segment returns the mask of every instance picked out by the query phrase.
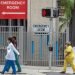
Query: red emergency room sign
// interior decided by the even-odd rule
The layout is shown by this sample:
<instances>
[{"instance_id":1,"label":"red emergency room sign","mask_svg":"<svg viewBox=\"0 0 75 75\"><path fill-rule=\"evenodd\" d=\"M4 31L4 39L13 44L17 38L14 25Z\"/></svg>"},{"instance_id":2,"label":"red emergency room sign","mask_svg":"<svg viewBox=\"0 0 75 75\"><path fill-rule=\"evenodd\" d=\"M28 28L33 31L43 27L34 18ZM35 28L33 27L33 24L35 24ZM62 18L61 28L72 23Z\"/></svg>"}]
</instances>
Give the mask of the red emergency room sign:
<instances>
[{"instance_id":1,"label":"red emergency room sign","mask_svg":"<svg viewBox=\"0 0 75 75\"><path fill-rule=\"evenodd\" d=\"M0 19L27 19L27 0L0 0Z\"/></svg>"}]
</instances>

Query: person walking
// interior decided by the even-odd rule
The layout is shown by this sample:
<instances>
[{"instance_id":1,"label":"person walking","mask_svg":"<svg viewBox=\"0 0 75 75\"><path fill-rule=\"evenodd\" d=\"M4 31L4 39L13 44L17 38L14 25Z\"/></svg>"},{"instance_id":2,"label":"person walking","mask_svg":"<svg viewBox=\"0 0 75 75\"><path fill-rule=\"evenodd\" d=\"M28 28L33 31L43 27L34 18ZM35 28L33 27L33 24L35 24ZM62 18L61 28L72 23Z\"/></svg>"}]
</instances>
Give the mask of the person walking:
<instances>
[{"instance_id":1,"label":"person walking","mask_svg":"<svg viewBox=\"0 0 75 75\"><path fill-rule=\"evenodd\" d=\"M7 49L7 53L5 57L6 61L5 60L5 65L3 69L2 74L6 73L4 72L7 71L8 66L12 67L13 72L11 73L15 75L16 74L15 61L16 60L15 57L14 51L17 55L21 55L20 54L16 48L14 46L12 42L13 42L11 37L9 37L7 41L8 43Z\"/></svg>"},{"instance_id":2,"label":"person walking","mask_svg":"<svg viewBox=\"0 0 75 75\"><path fill-rule=\"evenodd\" d=\"M19 58L17 54L14 52L16 60L15 59L15 63L16 65L18 70L17 71L17 72L21 72L21 67L19 62ZM14 46L17 48L17 43L16 36L13 36L12 38Z\"/></svg>"},{"instance_id":3,"label":"person walking","mask_svg":"<svg viewBox=\"0 0 75 75\"><path fill-rule=\"evenodd\" d=\"M21 67L19 62L19 58L17 54L15 53L17 52L14 52L16 60L15 59L15 63L17 67L17 72L21 72ZM17 41L15 36L12 37L13 44L15 47L16 49L17 47ZM10 66L9 65L7 71L9 71Z\"/></svg>"},{"instance_id":4,"label":"person walking","mask_svg":"<svg viewBox=\"0 0 75 75\"><path fill-rule=\"evenodd\" d=\"M74 54L73 49L70 42L68 42L65 44L64 57L64 64L63 71L60 73L66 73L66 69L68 64L70 64L73 70L74 75L75 73L75 64L73 63L74 59Z\"/></svg>"}]
</instances>

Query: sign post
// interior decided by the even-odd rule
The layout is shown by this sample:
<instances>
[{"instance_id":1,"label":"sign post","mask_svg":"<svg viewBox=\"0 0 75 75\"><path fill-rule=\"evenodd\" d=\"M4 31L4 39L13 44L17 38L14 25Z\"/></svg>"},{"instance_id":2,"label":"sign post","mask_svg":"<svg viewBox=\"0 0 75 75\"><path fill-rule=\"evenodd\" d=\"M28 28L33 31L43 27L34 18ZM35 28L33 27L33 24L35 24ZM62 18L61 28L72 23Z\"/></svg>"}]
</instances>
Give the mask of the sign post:
<instances>
[{"instance_id":1,"label":"sign post","mask_svg":"<svg viewBox=\"0 0 75 75\"><path fill-rule=\"evenodd\" d=\"M59 17L59 9L54 7L50 8L48 8L42 9L42 16L48 18L49 18L50 22L50 26L49 27L50 30L49 35L50 36L49 40L50 38L49 43L49 69L51 69L51 65L52 61L51 58L52 60L52 56L53 44L53 25L54 27L53 22L53 18L55 18Z\"/></svg>"},{"instance_id":2,"label":"sign post","mask_svg":"<svg viewBox=\"0 0 75 75\"><path fill-rule=\"evenodd\" d=\"M52 38L53 32L53 18L50 18L50 32L49 36L50 36L49 44L48 48L49 46L49 69L51 69L52 60L52 56L53 46L53 36Z\"/></svg>"}]
</instances>

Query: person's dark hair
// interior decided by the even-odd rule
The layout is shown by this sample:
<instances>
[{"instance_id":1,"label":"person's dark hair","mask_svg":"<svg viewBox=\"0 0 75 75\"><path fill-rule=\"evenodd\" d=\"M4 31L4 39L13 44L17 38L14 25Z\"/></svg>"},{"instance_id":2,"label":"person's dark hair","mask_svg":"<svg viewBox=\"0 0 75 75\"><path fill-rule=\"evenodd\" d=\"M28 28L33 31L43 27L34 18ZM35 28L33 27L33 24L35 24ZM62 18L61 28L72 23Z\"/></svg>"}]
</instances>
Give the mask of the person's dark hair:
<instances>
[{"instance_id":1,"label":"person's dark hair","mask_svg":"<svg viewBox=\"0 0 75 75\"><path fill-rule=\"evenodd\" d=\"M14 42L12 40L12 37L8 37L8 39L10 42Z\"/></svg>"},{"instance_id":2,"label":"person's dark hair","mask_svg":"<svg viewBox=\"0 0 75 75\"><path fill-rule=\"evenodd\" d=\"M12 42L15 46L15 43L17 47L17 43L16 36L12 36Z\"/></svg>"},{"instance_id":3,"label":"person's dark hair","mask_svg":"<svg viewBox=\"0 0 75 75\"><path fill-rule=\"evenodd\" d=\"M16 36L11 37L14 38L16 41Z\"/></svg>"}]
</instances>

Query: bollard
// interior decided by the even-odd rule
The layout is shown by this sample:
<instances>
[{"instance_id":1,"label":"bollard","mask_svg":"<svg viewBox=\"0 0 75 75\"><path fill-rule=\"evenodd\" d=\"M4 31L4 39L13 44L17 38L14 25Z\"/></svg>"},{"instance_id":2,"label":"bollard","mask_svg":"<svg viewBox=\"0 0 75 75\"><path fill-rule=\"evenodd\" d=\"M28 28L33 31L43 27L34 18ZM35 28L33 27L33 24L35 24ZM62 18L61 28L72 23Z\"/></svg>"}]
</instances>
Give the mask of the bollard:
<instances>
[{"instance_id":1,"label":"bollard","mask_svg":"<svg viewBox=\"0 0 75 75\"><path fill-rule=\"evenodd\" d=\"M49 47L49 69L51 69L51 68L52 56L53 47Z\"/></svg>"}]
</instances>

